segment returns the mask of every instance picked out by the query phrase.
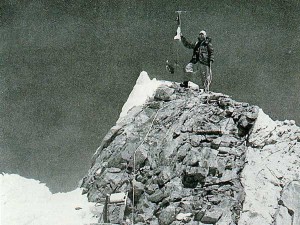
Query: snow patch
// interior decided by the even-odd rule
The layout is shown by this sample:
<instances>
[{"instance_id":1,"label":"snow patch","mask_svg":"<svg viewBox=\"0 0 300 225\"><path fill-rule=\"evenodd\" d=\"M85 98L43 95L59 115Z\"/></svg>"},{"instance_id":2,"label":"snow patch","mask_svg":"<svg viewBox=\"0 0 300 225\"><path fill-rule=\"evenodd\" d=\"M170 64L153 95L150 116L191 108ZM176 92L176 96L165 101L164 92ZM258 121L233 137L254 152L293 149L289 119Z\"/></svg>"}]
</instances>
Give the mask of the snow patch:
<instances>
[{"instance_id":1,"label":"snow patch","mask_svg":"<svg viewBox=\"0 0 300 225\"><path fill-rule=\"evenodd\" d=\"M265 131L266 132L270 132L268 131L274 130L277 124L276 122L271 119L268 115L264 113L262 109L259 109L258 119L257 117L253 130L254 133L264 129Z\"/></svg>"},{"instance_id":2,"label":"snow patch","mask_svg":"<svg viewBox=\"0 0 300 225\"><path fill-rule=\"evenodd\" d=\"M147 72L143 71L142 71L139 76L134 87L129 96L125 104L123 105L121 114L118 121L125 116L126 116L128 111L132 108L136 106L139 106L144 104L148 98L152 97L154 93L157 88L163 82L159 81L158 81L154 78L151 80L149 77Z\"/></svg>"},{"instance_id":3,"label":"snow patch","mask_svg":"<svg viewBox=\"0 0 300 225\"><path fill-rule=\"evenodd\" d=\"M258 146L262 147L265 143L266 139L267 140L270 133L271 132L276 128L277 124L277 122L273 121L268 115L264 113L262 109L259 109L259 113L250 136L249 141L253 146Z\"/></svg>"},{"instance_id":4,"label":"snow patch","mask_svg":"<svg viewBox=\"0 0 300 225\"><path fill-rule=\"evenodd\" d=\"M81 194L82 190L79 188L73 191L66 193L60 193L52 194L46 185L34 179L28 179L15 174L0 174L0 186L1 224L10 225L55 225L59 224L64 225L80 225L90 223L94 223L98 221L98 218L91 212L95 210L95 204L88 202L87 197Z\"/></svg>"}]
</instances>

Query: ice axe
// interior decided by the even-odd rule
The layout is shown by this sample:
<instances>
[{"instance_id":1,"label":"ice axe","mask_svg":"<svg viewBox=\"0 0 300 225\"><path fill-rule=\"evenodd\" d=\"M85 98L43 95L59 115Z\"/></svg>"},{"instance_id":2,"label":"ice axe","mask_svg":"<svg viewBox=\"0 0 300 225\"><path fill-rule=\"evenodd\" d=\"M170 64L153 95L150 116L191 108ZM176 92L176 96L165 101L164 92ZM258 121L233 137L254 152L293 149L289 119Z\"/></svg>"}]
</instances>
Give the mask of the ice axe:
<instances>
[{"instance_id":1,"label":"ice axe","mask_svg":"<svg viewBox=\"0 0 300 225\"><path fill-rule=\"evenodd\" d=\"M181 26L181 13L185 13L188 11L174 11L179 14L178 15L176 19L176 20L178 24L178 26Z\"/></svg>"},{"instance_id":2,"label":"ice axe","mask_svg":"<svg viewBox=\"0 0 300 225\"><path fill-rule=\"evenodd\" d=\"M176 37L175 35L174 40L180 40L181 36L181 15L182 13L186 13L188 11L175 11L175 13L179 13L178 14L176 19L178 27L177 30Z\"/></svg>"}]
</instances>

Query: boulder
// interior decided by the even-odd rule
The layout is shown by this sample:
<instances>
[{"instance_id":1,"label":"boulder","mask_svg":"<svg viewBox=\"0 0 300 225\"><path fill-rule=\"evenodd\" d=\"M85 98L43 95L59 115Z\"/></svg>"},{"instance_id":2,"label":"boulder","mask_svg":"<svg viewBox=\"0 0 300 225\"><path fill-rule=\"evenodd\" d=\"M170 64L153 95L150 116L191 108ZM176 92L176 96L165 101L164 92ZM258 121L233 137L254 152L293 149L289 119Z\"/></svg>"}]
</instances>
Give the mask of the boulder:
<instances>
[{"instance_id":1,"label":"boulder","mask_svg":"<svg viewBox=\"0 0 300 225\"><path fill-rule=\"evenodd\" d=\"M158 87L155 93L154 98L154 99L159 100L166 101L170 101L172 98L173 92L174 94L174 89L172 88L170 88L166 86L161 86L159 87Z\"/></svg>"},{"instance_id":2,"label":"boulder","mask_svg":"<svg viewBox=\"0 0 300 225\"><path fill-rule=\"evenodd\" d=\"M191 213L180 213L176 216L176 220L182 221L185 222L189 222L193 216L193 214Z\"/></svg>"},{"instance_id":3,"label":"boulder","mask_svg":"<svg viewBox=\"0 0 300 225\"><path fill-rule=\"evenodd\" d=\"M167 194L160 189L157 189L152 195L148 196L148 200L152 202L157 203L161 201L168 196Z\"/></svg>"},{"instance_id":4,"label":"boulder","mask_svg":"<svg viewBox=\"0 0 300 225\"><path fill-rule=\"evenodd\" d=\"M207 224L216 224L219 220L222 215L222 210L217 208L212 208L208 210L206 210L204 215L201 219L201 222Z\"/></svg>"},{"instance_id":5,"label":"boulder","mask_svg":"<svg viewBox=\"0 0 300 225\"><path fill-rule=\"evenodd\" d=\"M173 206L169 206L161 210L161 212L158 218L159 220L159 224L162 225L167 225L171 224L175 219L176 221L176 208Z\"/></svg>"}]
</instances>

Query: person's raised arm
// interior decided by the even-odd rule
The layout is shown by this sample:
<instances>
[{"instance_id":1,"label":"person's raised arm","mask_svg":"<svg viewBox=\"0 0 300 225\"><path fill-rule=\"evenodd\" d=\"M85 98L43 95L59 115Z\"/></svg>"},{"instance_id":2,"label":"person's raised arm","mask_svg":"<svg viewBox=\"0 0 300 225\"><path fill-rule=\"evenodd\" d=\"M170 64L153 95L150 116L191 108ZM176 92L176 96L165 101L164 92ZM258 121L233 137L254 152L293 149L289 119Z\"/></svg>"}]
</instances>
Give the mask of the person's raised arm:
<instances>
[{"instance_id":1,"label":"person's raised arm","mask_svg":"<svg viewBox=\"0 0 300 225\"><path fill-rule=\"evenodd\" d=\"M181 41L185 47L190 48L188 49L193 49L194 48L196 44L194 43L189 42L181 33Z\"/></svg>"}]
</instances>

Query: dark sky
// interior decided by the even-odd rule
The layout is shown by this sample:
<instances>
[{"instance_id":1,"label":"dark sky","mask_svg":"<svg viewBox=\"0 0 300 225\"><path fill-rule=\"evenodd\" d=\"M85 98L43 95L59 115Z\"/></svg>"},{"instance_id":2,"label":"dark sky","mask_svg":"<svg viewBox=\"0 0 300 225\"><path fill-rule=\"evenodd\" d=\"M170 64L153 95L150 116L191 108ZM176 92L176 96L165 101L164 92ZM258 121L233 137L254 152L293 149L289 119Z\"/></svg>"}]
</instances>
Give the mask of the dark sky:
<instances>
[{"instance_id":1,"label":"dark sky","mask_svg":"<svg viewBox=\"0 0 300 225\"><path fill-rule=\"evenodd\" d=\"M175 10L187 10L182 16L182 33L190 40L195 41L200 30L205 29L212 38L215 51L215 62L213 66L213 76L212 91L228 94L236 100L248 102L259 106L275 120L293 119L300 125L300 63L300 1L269 0L256 2L244 1L193 1L100 0L72 0L33 1L1 0L0 5L0 61L1 119L0 172L16 173L26 177L38 179L47 184L53 192L72 190L88 170L91 158L106 133L114 124L140 72L145 69L151 78L181 81L181 70L172 76L165 71L165 61L177 59L177 50L179 62L182 66L190 60L192 52L173 42L176 29Z\"/></svg>"}]
</instances>

